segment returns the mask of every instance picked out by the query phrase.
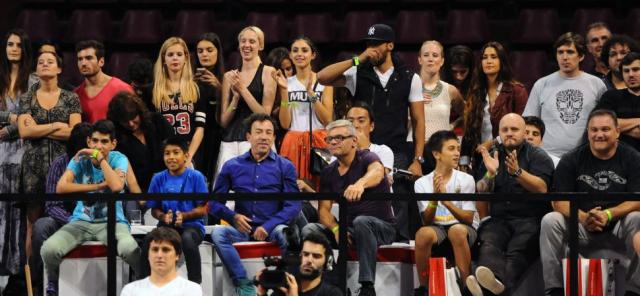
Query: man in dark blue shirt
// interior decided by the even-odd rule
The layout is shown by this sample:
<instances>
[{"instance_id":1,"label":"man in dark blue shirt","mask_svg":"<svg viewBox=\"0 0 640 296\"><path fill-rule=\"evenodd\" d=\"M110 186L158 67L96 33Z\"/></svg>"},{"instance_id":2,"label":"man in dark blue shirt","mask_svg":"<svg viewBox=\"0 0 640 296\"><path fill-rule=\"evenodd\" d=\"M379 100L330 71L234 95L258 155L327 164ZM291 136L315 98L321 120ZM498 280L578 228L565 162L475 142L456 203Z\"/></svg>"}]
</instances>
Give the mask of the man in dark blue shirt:
<instances>
[{"instance_id":1,"label":"man in dark blue shirt","mask_svg":"<svg viewBox=\"0 0 640 296\"><path fill-rule=\"evenodd\" d=\"M301 207L301 201L264 201L236 201L235 206L235 211L230 209L221 201L210 201L209 206L211 214L229 222L232 226L215 226L212 235L216 250L236 287L235 295L256 295L255 287L248 278L238 253L232 244L250 240L262 241L269 240L278 244L284 253L287 248L287 241L283 231L291 221L299 214ZM296 183L296 169L290 161L277 155L271 148L275 139L275 125L271 117L265 114L251 114L245 123L248 129L246 136L251 145L250 151L228 161L224 164L216 182L214 189L214 193L259 193L298 192L298 187Z\"/></svg>"}]
</instances>

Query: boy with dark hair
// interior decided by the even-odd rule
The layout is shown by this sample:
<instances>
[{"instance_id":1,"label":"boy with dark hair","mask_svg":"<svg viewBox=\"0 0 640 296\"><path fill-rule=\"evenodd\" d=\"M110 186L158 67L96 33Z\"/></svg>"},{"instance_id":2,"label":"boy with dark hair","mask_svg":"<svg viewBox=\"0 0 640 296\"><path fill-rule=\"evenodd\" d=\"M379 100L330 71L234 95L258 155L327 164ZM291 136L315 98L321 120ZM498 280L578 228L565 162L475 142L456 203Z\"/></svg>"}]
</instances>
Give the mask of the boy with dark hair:
<instances>
[{"instance_id":1,"label":"boy with dark hair","mask_svg":"<svg viewBox=\"0 0 640 296\"><path fill-rule=\"evenodd\" d=\"M100 120L92 128L91 135L87 139L87 148L79 150L69 163L56 188L56 193L120 193L125 189L129 164L127 158L119 152L113 151L116 147L115 128L112 122L107 120ZM63 257L77 246L86 241L99 241L107 245L107 203L102 201L93 201L89 194L86 201L78 201L68 223L46 240L41 248L41 255L47 271L49 280L47 295L56 294L58 269ZM117 201L116 206L116 236L118 253L125 261L137 271L139 259L139 249L137 244L130 233L129 226L123 212L122 201Z\"/></svg>"},{"instance_id":2,"label":"boy with dark hair","mask_svg":"<svg viewBox=\"0 0 640 296\"><path fill-rule=\"evenodd\" d=\"M542 147L543 142L543 138L546 131L545 123L538 117L534 116L527 116L522 118L525 120L525 137L526 141L536 147ZM554 164L554 168L559 162L560 158L548 153Z\"/></svg>"},{"instance_id":3,"label":"boy with dark hair","mask_svg":"<svg viewBox=\"0 0 640 296\"><path fill-rule=\"evenodd\" d=\"M127 284L123 289L120 296L148 296L171 295L188 295L199 296L203 295L202 288L197 284L178 276L176 266L182 251L180 234L175 230L167 227L158 227L149 233L147 237L148 241L148 248L144 250L148 255L148 263L151 267L151 272L149 276L143 279Z\"/></svg>"},{"instance_id":4,"label":"boy with dark hair","mask_svg":"<svg viewBox=\"0 0 640 296\"><path fill-rule=\"evenodd\" d=\"M206 201L180 200L153 200L146 203L147 207L151 209L152 216L160 221L158 226L166 226L176 229L180 234L185 256L189 280L197 283L201 283L201 266L199 250L199 246L205 236L204 221L203 217L207 214ZM208 193L205 177L198 171L189 167L187 163L188 155L188 144L178 137L173 136L163 142L164 160L167 169L154 175L147 193ZM142 265L142 276L146 276L149 272L149 266L144 252L148 248L143 248Z\"/></svg>"},{"instance_id":5,"label":"boy with dark hair","mask_svg":"<svg viewBox=\"0 0 640 296\"><path fill-rule=\"evenodd\" d=\"M416 233L415 259L420 286L414 292L415 296L428 296L428 262L433 247L443 244L448 240L452 246L456 264L463 283L470 274L471 264L471 256L470 247L474 242L477 236L476 229L479 223L477 219L475 201L418 201L418 205L424 225ZM475 182L472 176L463 172L456 170L460 156L460 143L455 133L443 130L435 133L431 136L427 144L431 153L430 158L434 158L435 167L434 171L418 179L415 184L415 193L475 193Z\"/></svg>"}]
</instances>

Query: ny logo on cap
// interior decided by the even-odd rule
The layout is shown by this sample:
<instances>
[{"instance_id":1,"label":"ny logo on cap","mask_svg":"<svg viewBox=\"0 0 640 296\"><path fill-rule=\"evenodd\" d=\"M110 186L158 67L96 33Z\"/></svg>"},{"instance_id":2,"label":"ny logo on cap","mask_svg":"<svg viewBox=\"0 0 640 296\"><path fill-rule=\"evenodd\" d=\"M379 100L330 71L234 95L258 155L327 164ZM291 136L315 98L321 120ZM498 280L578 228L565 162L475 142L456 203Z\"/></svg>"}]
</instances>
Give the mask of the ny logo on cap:
<instances>
[{"instance_id":1,"label":"ny logo on cap","mask_svg":"<svg viewBox=\"0 0 640 296\"><path fill-rule=\"evenodd\" d=\"M370 36L375 34L375 27L373 26L371 27L370 27L368 31L368 35Z\"/></svg>"}]
</instances>

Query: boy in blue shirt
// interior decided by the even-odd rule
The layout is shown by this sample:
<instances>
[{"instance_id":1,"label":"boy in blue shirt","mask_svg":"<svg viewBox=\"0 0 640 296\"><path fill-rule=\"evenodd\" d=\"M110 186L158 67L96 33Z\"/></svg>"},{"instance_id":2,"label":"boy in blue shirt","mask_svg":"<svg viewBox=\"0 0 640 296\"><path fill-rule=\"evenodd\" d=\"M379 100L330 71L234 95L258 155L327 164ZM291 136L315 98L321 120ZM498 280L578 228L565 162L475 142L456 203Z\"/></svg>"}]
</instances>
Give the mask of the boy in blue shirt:
<instances>
[{"instance_id":1,"label":"boy in blue shirt","mask_svg":"<svg viewBox=\"0 0 640 296\"><path fill-rule=\"evenodd\" d=\"M127 157L114 150L117 143L114 124L107 120L99 120L92 127L91 135L87 139L87 148L79 150L69 163L66 170L60 179L56 187L56 193L116 193L123 192L125 188L129 163ZM41 249L41 255L47 271L49 280L46 295L57 294L58 269L63 257L77 246L86 241L99 241L107 245L107 209L106 202L92 200L89 194L86 201L78 201L68 223L61 228L45 241ZM131 235L128 222L124 216L122 202L118 201L116 205L116 236L118 253L136 272L138 267L140 251L137 244Z\"/></svg>"},{"instance_id":2,"label":"boy in blue shirt","mask_svg":"<svg viewBox=\"0 0 640 296\"><path fill-rule=\"evenodd\" d=\"M167 200L159 201L153 200L146 203L147 207L151 209L152 216L160 221L158 226L165 226L174 228L180 233L188 274L188 280L201 284L201 264L199 248L205 234L204 223L204 217L207 213L206 201ZM187 159L189 159L188 146L186 142L177 137L169 137L163 144L163 159L167 169L154 175L149 186L148 193L208 193L205 176L198 171L187 166ZM147 247L142 250L142 276L147 276L149 272L149 263L147 259Z\"/></svg>"}]
</instances>

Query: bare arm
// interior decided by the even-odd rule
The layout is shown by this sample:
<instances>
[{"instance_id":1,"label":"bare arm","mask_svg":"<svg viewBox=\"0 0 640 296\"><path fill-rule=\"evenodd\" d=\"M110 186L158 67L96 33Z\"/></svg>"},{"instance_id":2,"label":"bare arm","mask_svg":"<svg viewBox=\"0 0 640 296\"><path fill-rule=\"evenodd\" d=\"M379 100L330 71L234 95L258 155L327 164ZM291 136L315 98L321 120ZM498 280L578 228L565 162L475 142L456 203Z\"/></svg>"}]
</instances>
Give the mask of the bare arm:
<instances>
[{"instance_id":1,"label":"bare arm","mask_svg":"<svg viewBox=\"0 0 640 296\"><path fill-rule=\"evenodd\" d=\"M476 209L478 213L480 219L489 216L489 203L485 201L477 201L476 204Z\"/></svg>"},{"instance_id":2,"label":"bare arm","mask_svg":"<svg viewBox=\"0 0 640 296\"><path fill-rule=\"evenodd\" d=\"M618 118L618 120L620 131L624 133L637 127L640 125L640 118L628 118L624 119Z\"/></svg>"},{"instance_id":3,"label":"bare arm","mask_svg":"<svg viewBox=\"0 0 640 296\"><path fill-rule=\"evenodd\" d=\"M355 184L360 185L364 188L370 188L378 185L384 179L385 175L384 176L385 171L383 165L379 162L372 162L367 168L367 173L357 181Z\"/></svg>"},{"instance_id":4,"label":"bare arm","mask_svg":"<svg viewBox=\"0 0 640 296\"><path fill-rule=\"evenodd\" d=\"M424 225L431 225L433 224L437 207L433 208L429 206L433 203L433 204L437 205L437 201L429 201L428 205L423 213L422 212L422 217Z\"/></svg>"},{"instance_id":5,"label":"bare arm","mask_svg":"<svg viewBox=\"0 0 640 296\"><path fill-rule=\"evenodd\" d=\"M451 105L452 109L456 114L460 115L458 119L451 124L454 128L463 126L464 116L464 107L465 103L463 98L459 91L456 87L450 85L449 89L451 100Z\"/></svg>"},{"instance_id":6,"label":"bare arm","mask_svg":"<svg viewBox=\"0 0 640 296\"><path fill-rule=\"evenodd\" d=\"M543 179L539 177L529 173L523 169L521 176L516 179L521 186L529 192L534 193L547 193L548 191L547 184L543 180Z\"/></svg>"},{"instance_id":7,"label":"bare arm","mask_svg":"<svg viewBox=\"0 0 640 296\"><path fill-rule=\"evenodd\" d=\"M189 156L188 163L190 163L198 149L202 141L204 134L204 128L202 127L197 127L195 131L191 141L189 145L189 151L188 149Z\"/></svg>"},{"instance_id":8,"label":"bare arm","mask_svg":"<svg viewBox=\"0 0 640 296\"><path fill-rule=\"evenodd\" d=\"M222 85L222 96L220 121L220 125L224 128L228 127L229 124L233 118L239 99L236 92L233 93L233 97L231 97L231 86L230 82L231 76L230 72L225 73Z\"/></svg>"},{"instance_id":9,"label":"bare arm","mask_svg":"<svg viewBox=\"0 0 640 296\"><path fill-rule=\"evenodd\" d=\"M421 101L417 102L410 102L411 121L414 133L414 157L422 156L424 151L425 137L425 128L424 107L424 103ZM413 167L417 166L420 170L412 171L416 176L422 175L421 171L421 166L418 161L414 159L411 165Z\"/></svg>"},{"instance_id":10,"label":"bare arm","mask_svg":"<svg viewBox=\"0 0 640 296\"><path fill-rule=\"evenodd\" d=\"M614 207L608 209L611 211L612 217L612 221L623 217L630 213L630 212L640 210L640 201L626 201Z\"/></svg>"},{"instance_id":11,"label":"bare arm","mask_svg":"<svg viewBox=\"0 0 640 296\"><path fill-rule=\"evenodd\" d=\"M142 193L142 191L140 187L132 167L130 163L128 165L128 173L126 176L126 181L128 189L130 193Z\"/></svg>"},{"instance_id":12,"label":"bare arm","mask_svg":"<svg viewBox=\"0 0 640 296\"><path fill-rule=\"evenodd\" d=\"M92 192L102 190L108 187L105 182L98 184L79 184L74 182L75 176L72 170L66 170L58 182L56 188L56 193L77 193Z\"/></svg>"},{"instance_id":13,"label":"bare arm","mask_svg":"<svg viewBox=\"0 0 640 296\"><path fill-rule=\"evenodd\" d=\"M74 114L70 114L69 121L66 127L64 127L47 136L47 137L51 139L65 141L69 138L71 131L75 125L81 122L81 115L78 113L72 113Z\"/></svg>"},{"instance_id":14,"label":"bare arm","mask_svg":"<svg viewBox=\"0 0 640 296\"><path fill-rule=\"evenodd\" d=\"M333 87L329 86L326 86L323 91L321 101L316 101L314 104L316 114L320 122L325 126L329 124L333 119Z\"/></svg>"},{"instance_id":15,"label":"bare arm","mask_svg":"<svg viewBox=\"0 0 640 296\"><path fill-rule=\"evenodd\" d=\"M455 206L451 201L444 201L440 203L445 206L454 217L459 221L465 224L470 225L473 223L474 213L475 215L474 211L464 210Z\"/></svg>"},{"instance_id":16,"label":"bare arm","mask_svg":"<svg viewBox=\"0 0 640 296\"><path fill-rule=\"evenodd\" d=\"M201 204L191 210L191 211L182 213L183 219L183 220L187 220L199 218L204 217L207 213L206 204Z\"/></svg>"},{"instance_id":17,"label":"bare arm","mask_svg":"<svg viewBox=\"0 0 640 296\"><path fill-rule=\"evenodd\" d=\"M351 59L333 64L326 67L317 73L317 79L319 83L328 86L340 87L345 86L346 80L343 73L349 69L353 66L353 61Z\"/></svg>"},{"instance_id":18,"label":"bare arm","mask_svg":"<svg viewBox=\"0 0 640 296\"><path fill-rule=\"evenodd\" d=\"M48 136L49 135L62 128L63 128L63 123L57 122L46 124L36 124L35 121L30 114L21 114L18 118L18 129L21 139L36 139Z\"/></svg>"},{"instance_id":19,"label":"bare arm","mask_svg":"<svg viewBox=\"0 0 640 296\"><path fill-rule=\"evenodd\" d=\"M570 216L570 202L568 201L554 201L553 203L553 207L557 212L561 213L564 217L569 218ZM587 220L588 215L587 213L579 209L578 211L579 215L578 214L578 219L581 224L585 224L586 218Z\"/></svg>"}]
</instances>

